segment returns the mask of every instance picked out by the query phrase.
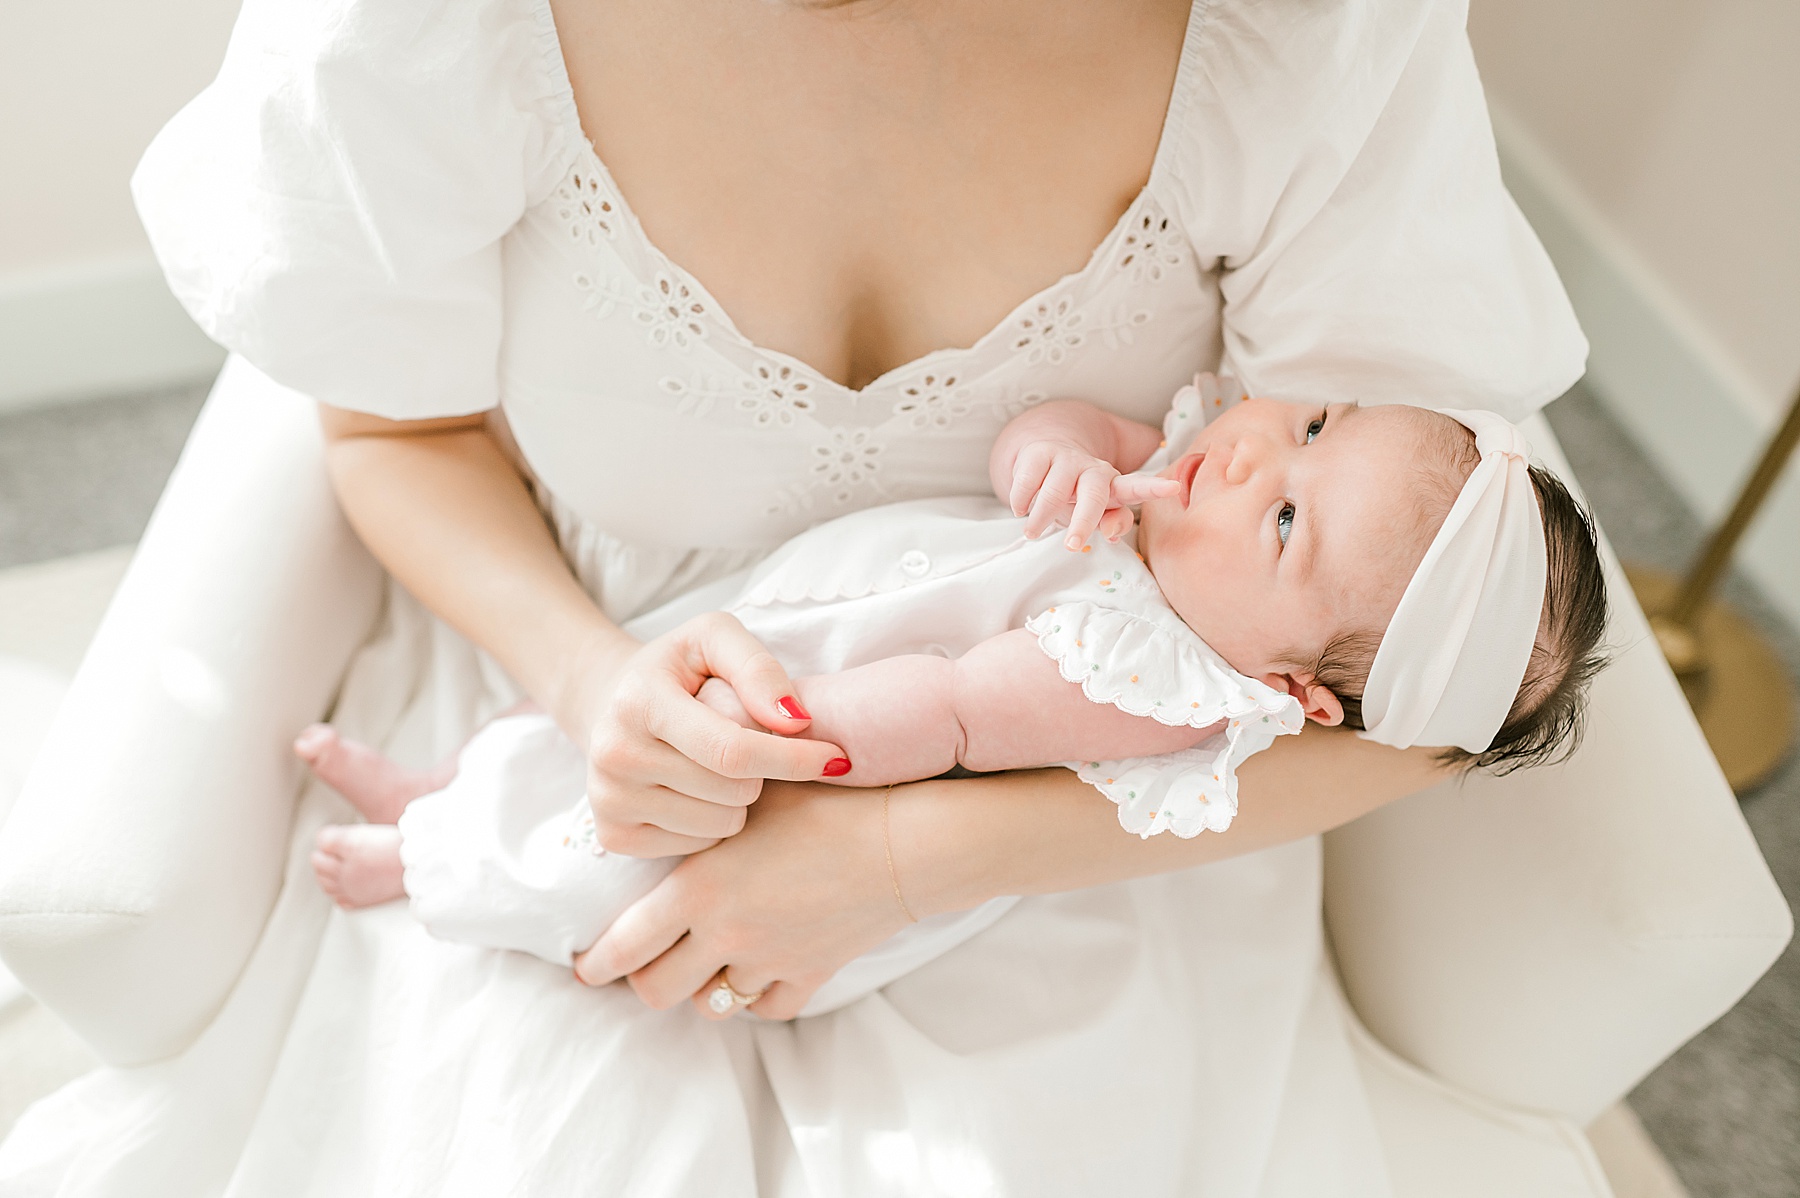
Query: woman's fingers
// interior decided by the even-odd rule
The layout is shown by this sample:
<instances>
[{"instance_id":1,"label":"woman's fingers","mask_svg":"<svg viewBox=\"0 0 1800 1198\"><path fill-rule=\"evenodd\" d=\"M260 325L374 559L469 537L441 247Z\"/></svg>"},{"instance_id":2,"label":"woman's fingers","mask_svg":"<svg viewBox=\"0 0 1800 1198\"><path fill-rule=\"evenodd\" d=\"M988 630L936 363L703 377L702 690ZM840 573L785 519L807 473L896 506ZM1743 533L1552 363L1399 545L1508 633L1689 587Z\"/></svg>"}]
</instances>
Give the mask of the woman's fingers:
<instances>
[{"instance_id":1,"label":"woman's fingers","mask_svg":"<svg viewBox=\"0 0 1800 1198\"><path fill-rule=\"evenodd\" d=\"M657 739L640 742L609 743L595 752L595 773L589 779L590 792L617 822L631 823L643 819L661 823L655 816L666 792L671 791L707 802L742 808L756 801L763 779L725 777L699 764L675 748Z\"/></svg>"},{"instance_id":2,"label":"woman's fingers","mask_svg":"<svg viewBox=\"0 0 1800 1198\"><path fill-rule=\"evenodd\" d=\"M740 967L728 965L691 995L691 1000L698 1011L706 1018L717 1021L733 1017L741 1006L756 1010L756 1004L735 1004L721 1012L712 1007L712 997L718 988L720 977L724 978L735 993L742 997L757 996L758 1001L776 984L771 977Z\"/></svg>"},{"instance_id":3,"label":"woman's fingers","mask_svg":"<svg viewBox=\"0 0 1800 1198\"><path fill-rule=\"evenodd\" d=\"M623 824L609 820L603 823L596 817L597 840L600 847L610 853L646 859L692 855L710 848L718 843L719 838L697 837L668 831L655 824L646 822Z\"/></svg>"},{"instance_id":4,"label":"woman's fingers","mask_svg":"<svg viewBox=\"0 0 1800 1198\"><path fill-rule=\"evenodd\" d=\"M799 738L786 738L745 729L684 694L683 701L658 704L649 712L648 732L709 772L730 779L777 779L805 781L847 773L850 765L841 748L828 742ZM833 761L843 761L842 768L832 767Z\"/></svg>"},{"instance_id":5,"label":"woman's fingers","mask_svg":"<svg viewBox=\"0 0 1800 1198\"><path fill-rule=\"evenodd\" d=\"M797 1018L825 979L819 978L806 983L779 981L769 985L763 997L747 1008L760 1018L773 1021L782 1021Z\"/></svg>"},{"instance_id":6,"label":"woman's fingers","mask_svg":"<svg viewBox=\"0 0 1800 1198\"><path fill-rule=\"evenodd\" d=\"M659 1010L667 1010L711 987L722 965L716 951L692 936L686 936L648 964L628 974L629 984L645 1004Z\"/></svg>"},{"instance_id":7,"label":"woman's fingers","mask_svg":"<svg viewBox=\"0 0 1800 1198\"><path fill-rule=\"evenodd\" d=\"M788 735L801 731L811 719L795 696L795 688L784 667L736 618L724 613L715 613L692 622L689 646L697 652L689 664L696 670L691 685L685 688L691 695L707 677L718 677L729 683L751 716L769 730Z\"/></svg>"},{"instance_id":8,"label":"woman's fingers","mask_svg":"<svg viewBox=\"0 0 1800 1198\"><path fill-rule=\"evenodd\" d=\"M600 846L610 852L620 852L630 856L644 855L620 848L609 842L608 831L626 831L634 826L652 828L678 836L706 842L707 847L740 831L744 824L747 804L729 804L693 797L659 785L632 796L634 803L644 804L644 817L654 815L654 824L647 818L632 820L616 809L608 808L607 827L602 827L600 817L596 816L596 828L600 835Z\"/></svg>"},{"instance_id":9,"label":"woman's fingers","mask_svg":"<svg viewBox=\"0 0 1800 1198\"><path fill-rule=\"evenodd\" d=\"M577 978L590 986L604 985L636 972L682 942L688 931L688 922L679 909L679 888L668 885L666 878L663 883L625 910L591 947L576 957L574 967Z\"/></svg>"}]
</instances>

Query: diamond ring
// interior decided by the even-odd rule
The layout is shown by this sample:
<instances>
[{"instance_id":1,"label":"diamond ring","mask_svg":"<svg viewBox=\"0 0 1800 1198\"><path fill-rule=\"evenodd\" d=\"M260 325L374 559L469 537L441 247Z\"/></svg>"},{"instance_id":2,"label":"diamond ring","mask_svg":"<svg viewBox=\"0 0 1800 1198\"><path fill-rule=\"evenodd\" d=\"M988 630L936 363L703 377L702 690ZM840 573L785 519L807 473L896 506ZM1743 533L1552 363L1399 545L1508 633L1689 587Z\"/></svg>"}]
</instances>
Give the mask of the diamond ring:
<instances>
[{"instance_id":1,"label":"diamond ring","mask_svg":"<svg viewBox=\"0 0 1800 1198\"><path fill-rule=\"evenodd\" d=\"M708 1006L714 1013L722 1015L729 1013L736 1008L750 1005L761 999L766 992L766 988L750 994L740 993L731 985L721 970L716 986L709 992L707 1000Z\"/></svg>"}]
</instances>

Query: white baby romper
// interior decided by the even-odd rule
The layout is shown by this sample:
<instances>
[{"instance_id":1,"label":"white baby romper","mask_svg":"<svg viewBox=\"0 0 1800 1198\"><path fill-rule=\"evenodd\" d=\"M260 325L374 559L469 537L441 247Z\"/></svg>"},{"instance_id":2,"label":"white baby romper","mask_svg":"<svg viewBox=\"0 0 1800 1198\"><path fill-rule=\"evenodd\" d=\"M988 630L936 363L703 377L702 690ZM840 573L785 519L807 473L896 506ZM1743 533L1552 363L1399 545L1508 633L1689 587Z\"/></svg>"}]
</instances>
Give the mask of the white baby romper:
<instances>
[{"instance_id":1,"label":"white baby romper","mask_svg":"<svg viewBox=\"0 0 1800 1198\"><path fill-rule=\"evenodd\" d=\"M1091 700L1173 725L1224 727L1201 744L1184 751L1123 761L1072 763L1081 776L1118 804L1124 829L1145 836L1168 830L1185 836L1226 830L1236 810L1236 767L1279 735L1300 732L1304 719L1293 697L1235 672L1174 615L1132 545L1098 539L1080 554L1065 549L1060 536L1026 539L1023 522L991 498L915 501L870 509L803 533L753 572L727 609L796 676L836 672L887 657L923 652L953 658L1010 629L1029 627L1065 677ZM521 950L564 966L674 867L680 858L641 860L604 853L595 844L583 756L546 714L510 716L485 727L461 753L457 778L441 791L413 802L400 821L410 910L432 934L463 943ZM1018 900L1006 896L971 911L929 918L847 965L808 1002L806 1016L836 1010L952 949L992 924ZM1190 385L1178 397L1165 429L1186 441L1204 408L1200 394ZM678 601L674 611L651 613L627 626L645 638L691 614L692 602ZM1217 398L1220 389L1208 375L1205 394Z\"/></svg>"}]
</instances>

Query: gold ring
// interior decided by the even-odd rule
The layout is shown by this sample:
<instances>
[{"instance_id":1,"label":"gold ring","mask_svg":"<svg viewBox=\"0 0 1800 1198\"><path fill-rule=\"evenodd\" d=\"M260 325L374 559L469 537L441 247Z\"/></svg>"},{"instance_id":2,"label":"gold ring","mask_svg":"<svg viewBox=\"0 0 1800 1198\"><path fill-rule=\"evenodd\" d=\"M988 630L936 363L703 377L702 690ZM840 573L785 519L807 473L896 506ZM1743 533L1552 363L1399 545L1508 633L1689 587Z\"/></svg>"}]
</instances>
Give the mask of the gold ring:
<instances>
[{"instance_id":1,"label":"gold ring","mask_svg":"<svg viewBox=\"0 0 1800 1198\"><path fill-rule=\"evenodd\" d=\"M730 1013L736 1008L748 1006L760 1000L766 992L766 988L750 994L739 993L729 982L721 969L716 986L709 992L707 1004L714 1013L722 1015Z\"/></svg>"}]
</instances>

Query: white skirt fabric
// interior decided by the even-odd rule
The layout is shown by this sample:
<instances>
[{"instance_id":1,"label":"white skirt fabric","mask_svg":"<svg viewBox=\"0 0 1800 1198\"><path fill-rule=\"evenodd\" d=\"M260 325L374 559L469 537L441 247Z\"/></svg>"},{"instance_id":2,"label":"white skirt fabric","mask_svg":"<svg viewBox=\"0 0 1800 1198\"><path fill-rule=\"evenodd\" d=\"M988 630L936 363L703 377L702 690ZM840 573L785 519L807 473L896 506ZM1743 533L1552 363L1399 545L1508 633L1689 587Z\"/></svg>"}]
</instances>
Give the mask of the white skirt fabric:
<instances>
[{"instance_id":1,"label":"white skirt fabric","mask_svg":"<svg viewBox=\"0 0 1800 1198\"><path fill-rule=\"evenodd\" d=\"M988 930L880 991L833 1013L782 1024L705 1021L687 1006L654 1013L621 984L594 991L530 955L433 940L399 903L348 915L332 906L311 879L306 857L318 826L349 816L340 800L315 784L300 801L285 886L250 962L215 1020L184 1055L151 1066L96 1071L32 1107L0 1150L0 1194L98 1198L371 1198L599 1194L872 1198L883 1195L1205 1195L1209 1198L1378 1198L1391 1192L1322 949L1319 842L1310 840L1183 873L1022 901ZM348 733L420 763L445 753L517 696L500 672L394 586L384 628L353 662L334 720Z\"/></svg>"}]
</instances>

